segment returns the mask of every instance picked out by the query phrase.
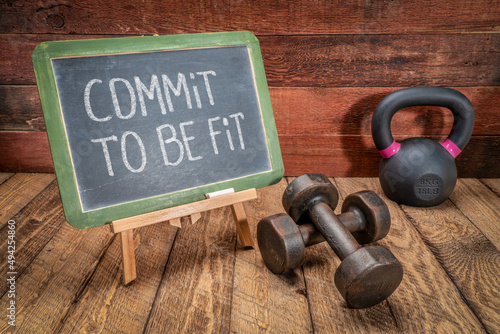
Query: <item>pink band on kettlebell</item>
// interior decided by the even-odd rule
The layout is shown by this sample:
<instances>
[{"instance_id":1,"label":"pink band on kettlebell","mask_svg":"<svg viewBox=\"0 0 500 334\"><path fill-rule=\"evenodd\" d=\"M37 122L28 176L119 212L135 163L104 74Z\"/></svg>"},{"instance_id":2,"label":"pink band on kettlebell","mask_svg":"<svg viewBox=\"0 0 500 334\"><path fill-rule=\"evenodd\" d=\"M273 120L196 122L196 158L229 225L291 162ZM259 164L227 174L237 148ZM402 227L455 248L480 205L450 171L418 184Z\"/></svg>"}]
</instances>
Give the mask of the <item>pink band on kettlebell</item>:
<instances>
[{"instance_id":1,"label":"pink band on kettlebell","mask_svg":"<svg viewBox=\"0 0 500 334\"><path fill-rule=\"evenodd\" d=\"M455 159L461 152L461 151L451 140L447 139L444 142L440 143Z\"/></svg>"},{"instance_id":2,"label":"pink band on kettlebell","mask_svg":"<svg viewBox=\"0 0 500 334\"><path fill-rule=\"evenodd\" d=\"M390 146L385 149L379 151L383 158L388 158L392 156L398 152L400 148L401 145L398 142L394 141L393 142Z\"/></svg>"}]
</instances>

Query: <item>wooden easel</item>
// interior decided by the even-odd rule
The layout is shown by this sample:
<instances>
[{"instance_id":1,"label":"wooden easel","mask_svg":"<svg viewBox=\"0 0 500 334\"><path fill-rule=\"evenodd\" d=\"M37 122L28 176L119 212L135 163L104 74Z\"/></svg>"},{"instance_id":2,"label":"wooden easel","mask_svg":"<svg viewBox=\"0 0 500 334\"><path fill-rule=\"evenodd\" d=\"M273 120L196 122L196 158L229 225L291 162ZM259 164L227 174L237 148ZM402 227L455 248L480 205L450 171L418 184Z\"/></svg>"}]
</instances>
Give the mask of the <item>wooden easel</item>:
<instances>
[{"instance_id":1,"label":"wooden easel","mask_svg":"<svg viewBox=\"0 0 500 334\"><path fill-rule=\"evenodd\" d=\"M204 200L136 216L113 221L111 224L111 231L116 234L120 232L123 260L123 284L127 285L133 281L136 277L135 248L133 236L133 230L142 227L161 222L169 221L169 224L181 228L181 218L189 216L192 225L201 218L201 213L207 211L231 205L231 209L236 225L240 242L245 247L253 247L253 242L242 202L252 200L257 198L257 194L256 189L247 189L249 190L226 194L214 197L210 196Z\"/></svg>"}]
</instances>

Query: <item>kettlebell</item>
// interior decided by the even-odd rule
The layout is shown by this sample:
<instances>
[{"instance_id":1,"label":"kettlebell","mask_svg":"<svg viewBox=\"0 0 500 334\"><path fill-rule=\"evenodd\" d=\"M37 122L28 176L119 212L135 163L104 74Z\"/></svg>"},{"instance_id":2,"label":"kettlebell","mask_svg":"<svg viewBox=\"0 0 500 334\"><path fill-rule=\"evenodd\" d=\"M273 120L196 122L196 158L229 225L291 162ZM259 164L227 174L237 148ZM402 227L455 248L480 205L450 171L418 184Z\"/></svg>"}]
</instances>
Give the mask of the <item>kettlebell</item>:
<instances>
[{"instance_id":1,"label":"kettlebell","mask_svg":"<svg viewBox=\"0 0 500 334\"><path fill-rule=\"evenodd\" d=\"M383 157L379 169L379 177L381 185L387 197L398 203L420 207L427 207L439 205L446 200L453 191L457 181L457 171L454 159L458 156L465 147L469 140L473 130L475 117L472 105L465 95L453 89L441 87L413 87L395 91L386 96L377 106L372 117L372 134L375 145ZM413 106L441 106L450 109L454 116L454 123L451 131L447 139L440 143L428 138L415 137L396 142L393 138L390 127L392 118L398 110Z\"/></svg>"}]
</instances>

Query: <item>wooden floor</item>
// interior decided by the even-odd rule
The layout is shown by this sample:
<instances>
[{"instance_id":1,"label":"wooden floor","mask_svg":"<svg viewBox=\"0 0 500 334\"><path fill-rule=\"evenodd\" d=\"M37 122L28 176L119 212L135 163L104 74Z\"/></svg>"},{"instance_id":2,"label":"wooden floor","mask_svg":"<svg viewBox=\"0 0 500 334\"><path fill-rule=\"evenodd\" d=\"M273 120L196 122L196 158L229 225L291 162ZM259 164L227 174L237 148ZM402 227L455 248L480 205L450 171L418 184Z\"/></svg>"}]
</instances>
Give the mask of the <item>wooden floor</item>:
<instances>
[{"instance_id":1,"label":"wooden floor","mask_svg":"<svg viewBox=\"0 0 500 334\"><path fill-rule=\"evenodd\" d=\"M451 198L439 207L427 209L406 207L387 201L392 215L392 227L388 236L378 243L388 247L403 264L405 275L399 288L388 300L370 309L360 310L347 309L333 282L334 272L340 261L324 242L306 249L306 264L287 276L274 276L264 265L258 249L243 249L238 245L236 231L229 207L204 213L196 225L183 224L182 230L163 223L135 230L138 279L128 287L122 285L120 239L111 233L108 226L84 230L75 229L65 222L54 174L0 174L0 234L1 238L0 331L26 333L68 333L72 332L113 333L197 333L202 332L229 333L310 333L420 333L424 332L463 333L500 333L500 179L460 179ZM244 203L253 236L261 217L283 211L279 200L288 181L284 178L279 184L258 190L258 200ZM381 194L379 183L375 178L334 178L341 196L363 189L371 189ZM7 281L10 270L7 255L9 219L15 221L15 285ZM16 301L15 328L7 323L7 310L12 300ZM10 293L13 286L15 290L15 299Z\"/></svg>"}]
</instances>

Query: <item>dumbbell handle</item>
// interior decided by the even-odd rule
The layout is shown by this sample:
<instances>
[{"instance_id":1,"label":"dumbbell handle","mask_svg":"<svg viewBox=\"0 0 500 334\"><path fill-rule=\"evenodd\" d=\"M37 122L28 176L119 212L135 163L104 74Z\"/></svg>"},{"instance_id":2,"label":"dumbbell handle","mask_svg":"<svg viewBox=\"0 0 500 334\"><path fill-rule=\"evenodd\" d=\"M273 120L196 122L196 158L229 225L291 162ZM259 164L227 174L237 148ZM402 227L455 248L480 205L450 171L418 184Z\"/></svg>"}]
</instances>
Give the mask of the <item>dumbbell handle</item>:
<instances>
[{"instance_id":1,"label":"dumbbell handle","mask_svg":"<svg viewBox=\"0 0 500 334\"><path fill-rule=\"evenodd\" d=\"M327 204L323 202L318 202L309 206L309 215L315 226L325 239L340 259L342 260L359 249L362 248L339 218Z\"/></svg>"},{"instance_id":2,"label":"dumbbell handle","mask_svg":"<svg viewBox=\"0 0 500 334\"><path fill-rule=\"evenodd\" d=\"M307 224L303 224L298 227L304 241L306 247L314 245L325 241L325 239L315 226L314 224L309 223ZM362 220L358 219L354 212L349 211L341 214L337 216L350 233L361 231L365 228L365 224Z\"/></svg>"}]
</instances>

